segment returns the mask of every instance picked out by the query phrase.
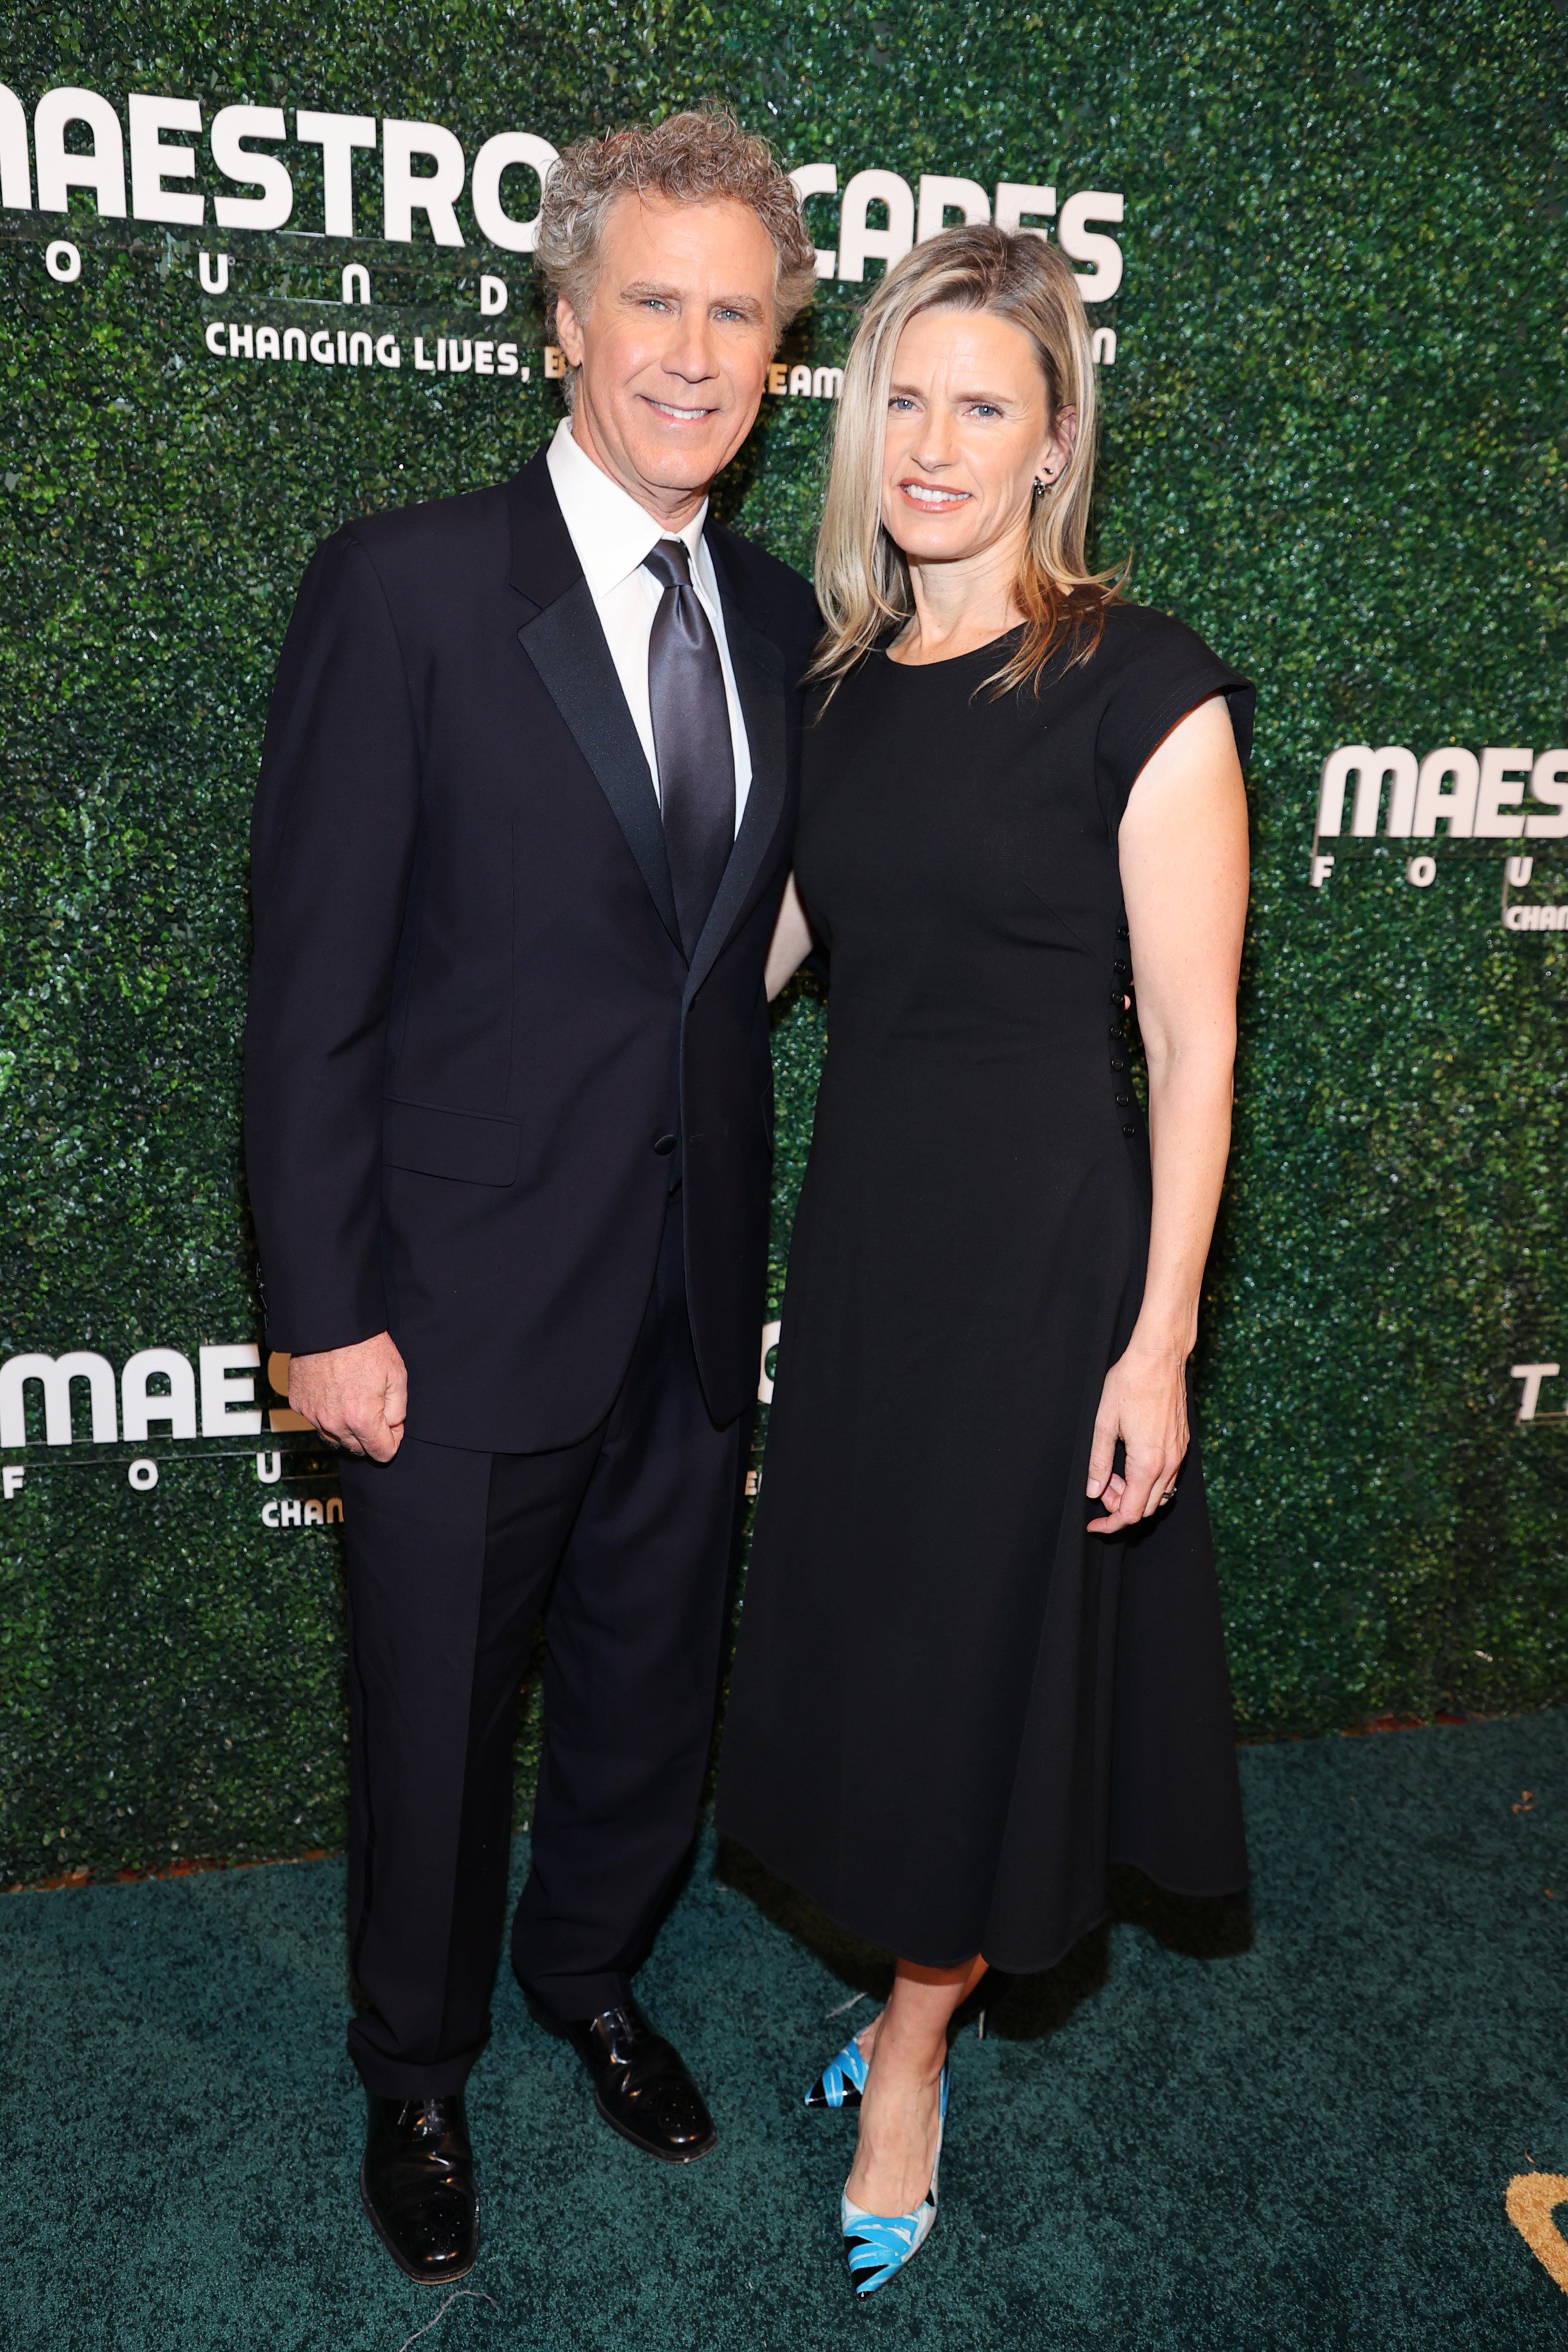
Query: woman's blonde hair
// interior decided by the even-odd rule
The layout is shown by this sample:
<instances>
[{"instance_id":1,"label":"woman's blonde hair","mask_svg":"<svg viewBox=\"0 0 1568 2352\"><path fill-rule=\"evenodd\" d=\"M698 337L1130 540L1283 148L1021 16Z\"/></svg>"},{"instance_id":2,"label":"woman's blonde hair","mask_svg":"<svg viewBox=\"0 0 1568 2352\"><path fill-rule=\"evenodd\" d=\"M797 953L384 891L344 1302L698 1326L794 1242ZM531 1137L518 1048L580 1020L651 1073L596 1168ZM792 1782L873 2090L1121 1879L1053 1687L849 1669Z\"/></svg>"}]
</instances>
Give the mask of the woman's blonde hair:
<instances>
[{"instance_id":1,"label":"woman's blonde hair","mask_svg":"<svg viewBox=\"0 0 1568 2352\"><path fill-rule=\"evenodd\" d=\"M988 311L1006 319L1028 335L1045 380L1050 416L1076 410L1076 434L1066 464L1052 484L1035 498L1014 594L1025 619L1018 648L988 682L999 693L1039 679L1048 658L1068 635L1076 636L1071 662L1086 660L1099 640L1104 611L1125 578L1125 567L1097 574L1087 568L1086 547L1096 451L1098 404L1092 340L1075 275L1056 249L1033 233L968 225L945 231L918 246L884 276L866 306L847 359L815 567L818 598L828 625L810 674L836 683L862 656L914 610L908 563L882 521L882 478L890 387L897 344L909 321L927 310Z\"/></svg>"}]
</instances>

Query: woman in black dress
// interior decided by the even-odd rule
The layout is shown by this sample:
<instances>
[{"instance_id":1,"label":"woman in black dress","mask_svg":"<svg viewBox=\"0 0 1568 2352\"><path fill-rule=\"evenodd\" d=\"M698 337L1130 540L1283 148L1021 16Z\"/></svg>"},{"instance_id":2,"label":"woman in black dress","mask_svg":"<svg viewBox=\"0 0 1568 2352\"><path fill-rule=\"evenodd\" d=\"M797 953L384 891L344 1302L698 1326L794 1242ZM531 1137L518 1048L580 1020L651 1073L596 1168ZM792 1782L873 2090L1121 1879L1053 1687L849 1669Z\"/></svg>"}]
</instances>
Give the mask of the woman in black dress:
<instances>
[{"instance_id":1,"label":"woman in black dress","mask_svg":"<svg viewBox=\"0 0 1568 2352\"><path fill-rule=\"evenodd\" d=\"M817 572L828 627L805 746L795 883L782 915L768 985L779 986L816 937L830 960L830 1045L792 1249L763 1487L726 1733L718 1822L848 1928L900 1956L890 2003L812 2087L811 2104L860 2105L859 2143L842 2210L852 2281L865 2294L895 2274L933 2224L950 2032L988 1971L1046 1969L1104 1914L1113 1860L1188 1894L1235 1890L1246 1878L1234 1742L1208 1523L1187 1417L1187 1361L1228 1143L1236 987L1247 896L1246 754L1252 689L1182 624L1127 603L1084 565L1095 438L1093 356L1073 273L1040 237L967 226L922 244L875 289L847 364ZM1134 1095L1124 1025L1134 974L1149 1084L1148 1130Z\"/></svg>"}]
</instances>

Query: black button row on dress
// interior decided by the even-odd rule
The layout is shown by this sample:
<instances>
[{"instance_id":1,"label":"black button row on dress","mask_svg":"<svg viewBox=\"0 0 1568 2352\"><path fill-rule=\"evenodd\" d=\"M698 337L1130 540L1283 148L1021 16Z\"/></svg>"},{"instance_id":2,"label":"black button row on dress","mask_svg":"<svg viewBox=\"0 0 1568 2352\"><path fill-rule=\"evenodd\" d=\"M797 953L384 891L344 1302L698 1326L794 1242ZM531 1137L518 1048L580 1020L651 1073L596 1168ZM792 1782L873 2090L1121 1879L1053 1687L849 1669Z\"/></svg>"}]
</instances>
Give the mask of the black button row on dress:
<instances>
[{"instance_id":1,"label":"black button row on dress","mask_svg":"<svg viewBox=\"0 0 1568 2352\"><path fill-rule=\"evenodd\" d=\"M1113 966L1114 976L1110 991L1113 1023L1108 1034L1113 1049L1110 1066L1113 1074L1124 1077L1128 1066L1123 1050L1124 1042L1120 1022L1124 998L1131 992L1132 982L1131 965L1125 959L1116 958ZM1114 1098L1117 1108L1125 1109L1132 1108L1133 1098L1129 1093L1118 1092ZM1135 1123L1124 1122L1121 1129L1124 1138L1134 1139L1138 1131ZM1128 937L1127 926L1123 925L1118 928L1118 939L1125 940Z\"/></svg>"}]
</instances>

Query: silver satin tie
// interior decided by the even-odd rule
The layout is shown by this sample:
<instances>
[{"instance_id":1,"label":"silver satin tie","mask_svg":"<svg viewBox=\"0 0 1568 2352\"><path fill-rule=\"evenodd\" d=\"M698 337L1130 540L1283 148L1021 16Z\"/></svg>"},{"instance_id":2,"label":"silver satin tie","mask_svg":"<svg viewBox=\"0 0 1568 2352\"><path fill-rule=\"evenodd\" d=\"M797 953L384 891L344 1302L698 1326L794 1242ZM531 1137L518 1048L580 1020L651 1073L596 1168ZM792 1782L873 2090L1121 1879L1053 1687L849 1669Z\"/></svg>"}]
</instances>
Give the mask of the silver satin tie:
<instances>
[{"instance_id":1,"label":"silver satin tie","mask_svg":"<svg viewBox=\"0 0 1568 2352\"><path fill-rule=\"evenodd\" d=\"M649 641L649 695L666 845L683 944L689 962L722 878L735 839L736 786L733 744L722 667L715 633L691 581L687 548L680 540L663 539L645 558L645 567L664 589Z\"/></svg>"}]
</instances>

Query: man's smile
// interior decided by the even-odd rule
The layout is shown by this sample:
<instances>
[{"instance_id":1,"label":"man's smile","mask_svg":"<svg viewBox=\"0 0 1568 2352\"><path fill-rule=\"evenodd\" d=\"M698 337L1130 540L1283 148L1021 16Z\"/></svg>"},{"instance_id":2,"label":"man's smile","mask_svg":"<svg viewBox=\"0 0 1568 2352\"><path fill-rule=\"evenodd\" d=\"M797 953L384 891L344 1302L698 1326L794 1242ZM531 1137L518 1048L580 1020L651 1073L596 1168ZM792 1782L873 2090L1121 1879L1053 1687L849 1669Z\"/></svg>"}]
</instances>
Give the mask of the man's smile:
<instances>
[{"instance_id":1,"label":"man's smile","mask_svg":"<svg viewBox=\"0 0 1568 2352\"><path fill-rule=\"evenodd\" d=\"M640 394L640 398L657 414L681 425L700 424L718 413L716 406L681 405L659 399L653 395Z\"/></svg>"}]
</instances>

